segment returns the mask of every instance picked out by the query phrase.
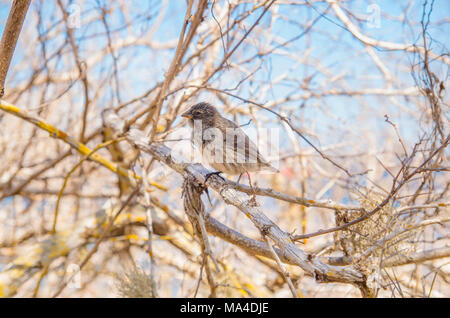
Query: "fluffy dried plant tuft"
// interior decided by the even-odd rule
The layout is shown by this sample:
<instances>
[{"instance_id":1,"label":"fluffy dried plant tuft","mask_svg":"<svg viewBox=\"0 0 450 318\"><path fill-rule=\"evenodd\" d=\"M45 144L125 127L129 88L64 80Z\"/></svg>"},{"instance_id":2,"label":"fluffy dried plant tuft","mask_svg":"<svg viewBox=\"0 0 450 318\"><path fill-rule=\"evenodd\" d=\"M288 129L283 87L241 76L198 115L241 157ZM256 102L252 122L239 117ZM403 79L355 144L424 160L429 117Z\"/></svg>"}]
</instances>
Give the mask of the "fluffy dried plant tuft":
<instances>
[{"instance_id":1,"label":"fluffy dried plant tuft","mask_svg":"<svg viewBox=\"0 0 450 318\"><path fill-rule=\"evenodd\" d=\"M153 298L152 285L152 281L150 277L141 269L134 266L131 270L127 271L120 275L116 275L115 280L115 285L117 289L118 294L123 297L134 298Z\"/></svg>"},{"instance_id":2,"label":"fluffy dried plant tuft","mask_svg":"<svg viewBox=\"0 0 450 318\"><path fill-rule=\"evenodd\" d=\"M392 235L405 227L410 222L409 218L403 217L395 212L395 208L391 204L387 204L377 213L370 218L362 222L358 223L343 230L335 233L335 246L337 250L342 250L345 256L350 256L356 259L355 256L362 255L370 249L371 251L367 258L363 258L361 261L370 262L379 260L379 257L387 258L399 254L405 255L414 251L414 244L410 243L415 240L418 232L412 231L397 235ZM366 211L370 211L377 207L383 200L382 196L372 193L368 193L364 195L362 193L358 199L361 205ZM336 225L339 226L352 221L364 215L367 212L359 211L351 213L336 211L335 215Z\"/></svg>"}]
</instances>

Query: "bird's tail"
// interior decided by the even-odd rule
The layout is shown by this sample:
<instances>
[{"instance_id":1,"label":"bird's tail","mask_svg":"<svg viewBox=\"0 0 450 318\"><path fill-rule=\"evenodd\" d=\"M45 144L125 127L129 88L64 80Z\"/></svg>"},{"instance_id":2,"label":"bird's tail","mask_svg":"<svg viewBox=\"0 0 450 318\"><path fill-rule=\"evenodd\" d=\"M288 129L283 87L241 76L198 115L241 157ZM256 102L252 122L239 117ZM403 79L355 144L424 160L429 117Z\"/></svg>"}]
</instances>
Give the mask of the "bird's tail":
<instances>
[{"instance_id":1,"label":"bird's tail","mask_svg":"<svg viewBox=\"0 0 450 318\"><path fill-rule=\"evenodd\" d=\"M264 164L260 167L262 168L261 171L271 172L273 173L277 173L281 172L279 170L268 163L262 163Z\"/></svg>"}]
</instances>

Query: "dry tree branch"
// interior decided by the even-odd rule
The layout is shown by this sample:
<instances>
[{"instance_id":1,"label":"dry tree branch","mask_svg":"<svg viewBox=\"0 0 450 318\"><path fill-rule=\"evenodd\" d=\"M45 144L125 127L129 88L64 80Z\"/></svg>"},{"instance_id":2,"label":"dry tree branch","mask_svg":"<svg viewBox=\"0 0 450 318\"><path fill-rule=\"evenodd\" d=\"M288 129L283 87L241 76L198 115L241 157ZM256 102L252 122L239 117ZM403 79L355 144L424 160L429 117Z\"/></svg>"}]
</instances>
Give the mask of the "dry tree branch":
<instances>
[{"instance_id":1,"label":"dry tree branch","mask_svg":"<svg viewBox=\"0 0 450 318\"><path fill-rule=\"evenodd\" d=\"M269 0L268 0L263 4L268 3L261 14L249 29L242 37L234 47L227 53L219 64L215 71L210 74L203 82L203 86L204 85L213 77L215 73L221 70L225 65L229 59L238 48L258 24L263 17L276 0L271 0L270 3Z\"/></svg>"},{"instance_id":2,"label":"dry tree branch","mask_svg":"<svg viewBox=\"0 0 450 318\"><path fill-rule=\"evenodd\" d=\"M397 125L395 124L391 121L390 120L387 114L385 114L385 121L391 125L394 129L398 138L399 142L400 142L404 152L405 158L409 156L408 155L405 144L399 132Z\"/></svg>"},{"instance_id":3,"label":"dry tree branch","mask_svg":"<svg viewBox=\"0 0 450 318\"><path fill-rule=\"evenodd\" d=\"M196 183L194 179L189 177L184 179L182 190L182 194L184 207L187 215L192 225L195 234L200 237L203 251L206 255L210 257L214 265L217 272L221 272L219 266L213 254L208 238L206 231L205 220L206 215L204 205L201 199L201 195L206 188L201 184Z\"/></svg>"},{"instance_id":4,"label":"dry tree branch","mask_svg":"<svg viewBox=\"0 0 450 318\"><path fill-rule=\"evenodd\" d=\"M92 150L84 144L78 141L64 132L58 129L52 125L47 123L43 120L25 111L14 105L8 103L0 99L0 109L1 109L13 115L23 119L48 132L53 137L63 141L84 156L88 156ZM133 171L124 169L96 153L95 153L89 158L115 173L125 177L132 182L136 179L140 179L141 177L135 174ZM156 187L161 190L167 191L166 187L154 181L150 181L151 185Z\"/></svg>"},{"instance_id":5,"label":"dry tree branch","mask_svg":"<svg viewBox=\"0 0 450 318\"><path fill-rule=\"evenodd\" d=\"M395 178L394 177L392 188L384 200L371 211L356 219L352 221L336 227L324 230L320 230L313 233L306 234L302 235L297 235L292 238L295 240L299 240L312 237L334 232L342 230L365 220L369 218L379 211L390 202L403 186L414 176L422 171L423 167L427 164L438 154L447 147L450 142L450 134L439 147L435 151L430 154L428 158L424 160L421 164L410 173L403 176L402 180L397 184L398 175L408 168L404 163L401 168ZM414 151L410 156L411 157L404 161L408 161L414 155Z\"/></svg>"},{"instance_id":6,"label":"dry tree branch","mask_svg":"<svg viewBox=\"0 0 450 318\"><path fill-rule=\"evenodd\" d=\"M81 79L83 87L84 97L84 106L82 126L80 134L80 142L85 143L85 133L87 126L87 117L89 109L90 104L89 91L89 82L87 76L87 72L86 68L87 64L81 60L79 53L79 49L75 41L72 28L70 27L68 22L69 16L64 7L61 0L57 0L58 5L63 14L63 18L66 25L66 30L70 45L74 56L78 71L78 75Z\"/></svg>"},{"instance_id":7,"label":"dry tree branch","mask_svg":"<svg viewBox=\"0 0 450 318\"><path fill-rule=\"evenodd\" d=\"M249 218L260 231L264 231L271 238L293 263L315 277L318 282L340 282L353 284L358 287L364 296L372 296L372 289L367 285L367 276L351 266L339 267L328 265L320 261L318 257L306 253L294 244L289 233L283 231L264 214L258 207L251 203L248 197L227 186L227 182L216 176L213 176L206 181L206 185L215 190L227 204L233 205ZM168 166L185 177L191 176L200 183L205 183L208 172L203 166L183 163L181 159L174 158L170 149L165 146L150 144L148 138L145 137L141 131L132 128L126 135L127 140L142 151L152 155L155 159ZM116 115L111 112L105 117L107 125L116 130L120 131L124 126L123 121Z\"/></svg>"},{"instance_id":8,"label":"dry tree branch","mask_svg":"<svg viewBox=\"0 0 450 318\"><path fill-rule=\"evenodd\" d=\"M406 232L415 230L422 227L435 224L442 224L450 221L450 218L438 218L434 219L430 219L413 224L409 224L402 229L392 232L387 235L382 239L378 241L373 243L373 245L364 252L356 261L357 262L364 258L368 257L372 253L378 248L382 247L387 242L393 239Z\"/></svg>"},{"instance_id":9,"label":"dry tree branch","mask_svg":"<svg viewBox=\"0 0 450 318\"><path fill-rule=\"evenodd\" d=\"M429 53L432 58L443 62L448 65L450 65L450 60L447 56L443 55L437 55L433 53L428 51L426 48L418 46L403 44L396 43L392 42L376 40L365 35L352 23L348 17L341 8L338 3L338 1L332 0L326 0L331 6L339 20L344 24L349 32L356 38L365 44L375 47L378 47L389 50L400 50L412 53L419 52L423 54Z\"/></svg>"},{"instance_id":10,"label":"dry tree branch","mask_svg":"<svg viewBox=\"0 0 450 318\"><path fill-rule=\"evenodd\" d=\"M184 37L187 26L191 18L191 12L194 1L193 0L189 0L182 30L179 39L174 57L167 73L161 89L158 94L158 96L154 106L153 111L150 111L145 122L141 127L145 127L150 119L153 121L153 126L151 132L151 139L153 139L156 133L160 114L165 93L173 79L179 71L179 66L195 34L198 27L203 19L203 14L206 9L208 2L204 0L199 1L197 10L194 16L187 36Z\"/></svg>"},{"instance_id":11,"label":"dry tree branch","mask_svg":"<svg viewBox=\"0 0 450 318\"><path fill-rule=\"evenodd\" d=\"M290 275L289 273L283 265L280 260L271 243L269 238L264 234L263 233L264 238L269 249L278 266L280 271L290 290L292 294L293 298L298 298L298 296L297 291L296 291L291 279L290 280Z\"/></svg>"},{"instance_id":12,"label":"dry tree branch","mask_svg":"<svg viewBox=\"0 0 450 318\"><path fill-rule=\"evenodd\" d=\"M243 192L247 194L253 194L270 197L286 202L298 204L302 206L309 207L314 207L335 210L346 211L350 212L355 211L361 211L365 210L362 207L354 205L347 205L335 202L330 199L318 201L302 197L300 197L276 191L270 188L262 188L254 186L253 190L247 185L230 182L229 185L239 191Z\"/></svg>"},{"instance_id":13,"label":"dry tree branch","mask_svg":"<svg viewBox=\"0 0 450 318\"><path fill-rule=\"evenodd\" d=\"M27 11L30 4L31 0L14 0L11 7L3 34L1 39L0 46L0 98L2 98L4 94L4 87L6 78L10 64L15 48Z\"/></svg>"},{"instance_id":14,"label":"dry tree branch","mask_svg":"<svg viewBox=\"0 0 450 318\"><path fill-rule=\"evenodd\" d=\"M426 261L438 259L443 258L450 257L450 246L446 246L441 248L431 249L419 252L413 253L410 255L397 254L387 259L383 259L382 264L383 267L387 267L400 266L409 264L414 263L421 263Z\"/></svg>"},{"instance_id":15,"label":"dry tree branch","mask_svg":"<svg viewBox=\"0 0 450 318\"><path fill-rule=\"evenodd\" d=\"M356 175L349 172L350 171L334 161L315 146L309 139L305 137L303 133L293 125L287 117L278 113L270 108L265 106L260 103L255 102L251 100L246 99L239 96L223 90L215 88L203 86L199 86L199 88L203 88L209 90L227 95L256 106L267 111L275 115L284 122L298 135L306 142L324 159L328 161L338 168L345 172L350 178ZM358 174L363 174L362 172Z\"/></svg>"}]
</instances>

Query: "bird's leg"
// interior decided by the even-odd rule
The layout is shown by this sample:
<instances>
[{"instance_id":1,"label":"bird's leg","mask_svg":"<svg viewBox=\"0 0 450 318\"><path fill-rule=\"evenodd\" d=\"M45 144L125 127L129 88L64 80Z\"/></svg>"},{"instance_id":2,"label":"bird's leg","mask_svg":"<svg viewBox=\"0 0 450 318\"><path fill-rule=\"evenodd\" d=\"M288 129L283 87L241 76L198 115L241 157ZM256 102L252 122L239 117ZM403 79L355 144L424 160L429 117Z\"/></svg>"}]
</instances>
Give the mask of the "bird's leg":
<instances>
[{"instance_id":1,"label":"bird's leg","mask_svg":"<svg viewBox=\"0 0 450 318\"><path fill-rule=\"evenodd\" d=\"M205 179L205 183L207 182L209 178L213 175L216 175L221 178L225 181L225 179L221 176L219 175L223 172L221 171L214 171L216 172L211 172L206 174Z\"/></svg>"},{"instance_id":2,"label":"bird's leg","mask_svg":"<svg viewBox=\"0 0 450 318\"><path fill-rule=\"evenodd\" d=\"M248 171L246 172L249 180L249 185L253 193L252 198L251 197L250 202L256 206L257 205L256 198L256 193L252 185L251 178L249 173Z\"/></svg>"},{"instance_id":3,"label":"bird's leg","mask_svg":"<svg viewBox=\"0 0 450 318\"><path fill-rule=\"evenodd\" d=\"M207 173L205 177L205 184L212 175L216 175L221 178L225 181L225 179L221 176L219 175L223 172L219 171L214 171L216 172ZM208 189L209 188L205 187L205 191L207 195L210 205L212 206L212 204L211 199L209 195Z\"/></svg>"},{"instance_id":4,"label":"bird's leg","mask_svg":"<svg viewBox=\"0 0 450 318\"><path fill-rule=\"evenodd\" d=\"M239 182L243 174L244 173L241 173L238 178L236 182L236 184L239 184Z\"/></svg>"}]
</instances>

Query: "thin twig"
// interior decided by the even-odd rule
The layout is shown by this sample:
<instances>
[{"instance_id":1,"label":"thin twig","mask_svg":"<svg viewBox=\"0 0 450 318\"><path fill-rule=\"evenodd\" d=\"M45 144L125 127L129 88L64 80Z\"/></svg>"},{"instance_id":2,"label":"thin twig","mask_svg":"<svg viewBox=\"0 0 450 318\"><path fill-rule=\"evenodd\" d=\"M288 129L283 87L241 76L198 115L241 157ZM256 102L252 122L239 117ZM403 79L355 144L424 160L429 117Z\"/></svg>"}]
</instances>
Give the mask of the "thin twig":
<instances>
[{"instance_id":1,"label":"thin twig","mask_svg":"<svg viewBox=\"0 0 450 318\"><path fill-rule=\"evenodd\" d=\"M140 186L138 185L134 190L122 204L120 208L116 213L109 221L104 230L96 242L94 246L88 254L79 265L79 270L81 270L88 262L92 256L96 253L101 242L105 239L107 234L109 233L113 226L115 221L125 208L125 207L129 205L131 201L139 192ZM76 273L74 273L70 278L64 282L53 296L53 298L58 297L65 288L70 280L71 281Z\"/></svg>"},{"instance_id":2,"label":"thin twig","mask_svg":"<svg viewBox=\"0 0 450 318\"><path fill-rule=\"evenodd\" d=\"M290 278L289 272L285 269L284 265L281 262L276 252L275 252L269 239L266 235L263 235L264 238L268 247L272 254L281 272L284 279L288 285L293 297L294 298L298 298L298 295L292 282Z\"/></svg>"}]
</instances>

